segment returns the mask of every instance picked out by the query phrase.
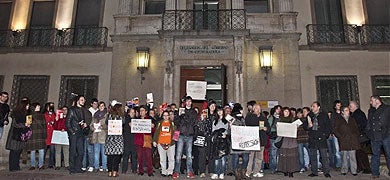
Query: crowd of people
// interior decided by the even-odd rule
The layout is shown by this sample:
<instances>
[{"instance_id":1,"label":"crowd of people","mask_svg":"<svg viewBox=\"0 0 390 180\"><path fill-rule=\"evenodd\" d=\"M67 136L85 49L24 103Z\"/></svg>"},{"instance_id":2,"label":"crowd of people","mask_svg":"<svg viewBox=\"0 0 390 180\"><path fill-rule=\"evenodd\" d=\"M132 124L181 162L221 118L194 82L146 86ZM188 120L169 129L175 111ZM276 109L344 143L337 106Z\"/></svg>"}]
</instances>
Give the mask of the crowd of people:
<instances>
[{"instance_id":1,"label":"crowd of people","mask_svg":"<svg viewBox=\"0 0 390 180\"><path fill-rule=\"evenodd\" d=\"M186 96L179 105L166 103L153 108L151 104L128 106L115 100L107 104L94 98L87 110L85 96L78 95L70 107L61 107L61 116L55 109L54 102L45 103L43 110L39 103L30 103L29 98L23 98L11 112L12 121L7 120L11 110L7 104L8 93L2 92L0 98L0 139L3 133L4 126L10 126L5 149L9 150L9 171L20 171L20 160L22 152L28 152L30 156L30 170L50 168L57 170L65 167L71 174L87 172L107 172L109 177L118 177L120 173L124 174L129 173L152 176L158 171L164 177L178 178L183 175L190 179L198 176L202 178L223 179L227 175L233 175L237 179L257 178L266 176L265 170L270 173L281 173L287 177L294 177L294 173L302 173L309 170L309 177L318 176L320 172L327 178L331 177L330 171L344 175L351 173L354 177L361 173L372 174L372 178L379 178L379 166L382 146L386 155L387 167L390 168L390 107L384 104L379 96L370 97L371 107L368 112L368 119L355 100L343 106L339 100L334 101L334 111L324 112L319 102L313 102L310 107L299 108L275 106L269 112L262 110L261 106L254 101L246 103L245 115L243 105L236 103L220 106L213 100L206 101L203 109L194 108L192 97ZM232 126L259 127L259 150L232 149ZM278 123L292 123L297 130L296 137L278 137ZM150 122L150 132L132 133L132 123L134 119L141 121ZM51 143L54 130L68 133L69 145ZM122 123L122 129L119 134L110 132L110 123ZM368 153L372 153L371 164L368 158ZM38 153L38 163L36 163L36 153ZM44 161L48 155L48 162ZM161 171L154 170L153 166Z\"/></svg>"}]
</instances>

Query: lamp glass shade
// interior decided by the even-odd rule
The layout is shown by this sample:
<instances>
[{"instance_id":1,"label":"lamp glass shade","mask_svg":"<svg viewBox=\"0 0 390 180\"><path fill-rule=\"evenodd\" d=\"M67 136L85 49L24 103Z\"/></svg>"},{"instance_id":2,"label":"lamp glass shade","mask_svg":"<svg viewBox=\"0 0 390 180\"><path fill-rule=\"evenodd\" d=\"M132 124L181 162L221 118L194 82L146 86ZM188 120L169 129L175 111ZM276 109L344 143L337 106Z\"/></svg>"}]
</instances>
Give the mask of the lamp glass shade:
<instances>
[{"instance_id":1,"label":"lamp glass shade","mask_svg":"<svg viewBox=\"0 0 390 180\"><path fill-rule=\"evenodd\" d=\"M137 68L148 68L149 64L149 51L147 50L137 50Z\"/></svg>"},{"instance_id":2,"label":"lamp glass shade","mask_svg":"<svg viewBox=\"0 0 390 180\"><path fill-rule=\"evenodd\" d=\"M261 49L260 52L260 62L261 68L271 68L272 66L272 49Z\"/></svg>"}]
</instances>

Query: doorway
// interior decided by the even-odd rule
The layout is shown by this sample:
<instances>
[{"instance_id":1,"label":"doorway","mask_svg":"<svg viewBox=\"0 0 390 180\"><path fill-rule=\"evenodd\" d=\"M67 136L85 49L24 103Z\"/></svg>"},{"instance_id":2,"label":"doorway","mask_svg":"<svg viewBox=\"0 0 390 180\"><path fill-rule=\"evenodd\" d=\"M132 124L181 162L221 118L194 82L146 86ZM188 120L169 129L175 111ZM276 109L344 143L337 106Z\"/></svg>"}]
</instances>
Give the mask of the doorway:
<instances>
[{"instance_id":1,"label":"doorway","mask_svg":"<svg viewBox=\"0 0 390 180\"><path fill-rule=\"evenodd\" d=\"M180 74L180 97L186 96L186 81L207 81L206 92L206 100L212 100L216 101L217 105L222 105L226 104L227 94L227 90L226 65L222 64L218 66L194 67L181 67ZM198 107L201 112L204 100L193 100L193 106Z\"/></svg>"}]
</instances>

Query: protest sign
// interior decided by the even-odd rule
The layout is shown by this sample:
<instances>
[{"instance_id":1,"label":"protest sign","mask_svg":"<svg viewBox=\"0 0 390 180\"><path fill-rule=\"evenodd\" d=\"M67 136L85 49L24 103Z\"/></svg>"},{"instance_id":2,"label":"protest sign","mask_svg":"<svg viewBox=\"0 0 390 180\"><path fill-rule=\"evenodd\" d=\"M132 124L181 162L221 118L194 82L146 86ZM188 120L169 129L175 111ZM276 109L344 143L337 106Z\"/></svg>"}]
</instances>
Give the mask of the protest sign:
<instances>
[{"instance_id":1,"label":"protest sign","mask_svg":"<svg viewBox=\"0 0 390 180\"><path fill-rule=\"evenodd\" d=\"M297 124L293 123L287 123L277 122L277 136L284 137L298 138L297 137Z\"/></svg>"},{"instance_id":2,"label":"protest sign","mask_svg":"<svg viewBox=\"0 0 390 180\"><path fill-rule=\"evenodd\" d=\"M151 119L132 119L131 122L131 133L151 133Z\"/></svg>"},{"instance_id":3,"label":"protest sign","mask_svg":"<svg viewBox=\"0 0 390 180\"><path fill-rule=\"evenodd\" d=\"M255 126L254 127L246 126L237 126L233 125L232 124L231 129L232 149L241 150L260 150L259 127Z\"/></svg>"},{"instance_id":4,"label":"protest sign","mask_svg":"<svg viewBox=\"0 0 390 180\"><path fill-rule=\"evenodd\" d=\"M68 133L66 131L62 131L54 130L52 136L51 142L52 144L69 145Z\"/></svg>"},{"instance_id":5,"label":"protest sign","mask_svg":"<svg viewBox=\"0 0 390 180\"><path fill-rule=\"evenodd\" d=\"M122 135L122 120L108 120L108 135Z\"/></svg>"}]
</instances>

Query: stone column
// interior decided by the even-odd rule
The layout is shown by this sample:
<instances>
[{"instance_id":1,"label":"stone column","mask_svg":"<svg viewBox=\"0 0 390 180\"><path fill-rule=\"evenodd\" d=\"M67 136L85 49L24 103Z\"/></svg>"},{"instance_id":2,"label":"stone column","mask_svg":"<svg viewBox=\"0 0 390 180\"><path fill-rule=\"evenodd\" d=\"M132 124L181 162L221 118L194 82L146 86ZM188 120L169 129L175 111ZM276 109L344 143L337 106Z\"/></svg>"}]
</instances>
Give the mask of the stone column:
<instances>
[{"instance_id":1,"label":"stone column","mask_svg":"<svg viewBox=\"0 0 390 180\"><path fill-rule=\"evenodd\" d=\"M173 57L174 41L172 37L170 37L164 39L165 63L166 67L165 68L164 81L164 85L163 102L172 103L173 101L173 80L174 64Z\"/></svg>"},{"instance_id":2,"label":"stone column","mask_svg":"<svg viewBox=\"0 0 390 180\"><path fill-rule=\"evenodd\" d=\"M293 5L292 0L278 0L278 8L280 13L286 13L293 12Z\"/></svg>"},{"instance_id":3,"label":"stone column","mask_svg":"<svg viewBox=\"0 0 390 180\"><path fill-rule=\"evenodd\" d=\"M232 0L232 9L244 9L244 1L242 0Z\"/></svg>"},{"instance_id":4,"label":"stone column","mask_svg":"<svg viewBox=\"0 0 390 180\"><path fill-rule=\"evenodd\" d=\"M244 86L242 69L243 67L243 53L244 37L240 36L238 37L234 37L234 69L235 74L234 83L234 101L236 102L243 103L244 98Z\"/></svg>"},{"instance_id":5,"label":"stone column","mask_svg":"<svg viewBox=\"0 0 390 180\"><path fill-rule=\"evenodd\" d=\"M166 0L165 10L176 10L174 9L178 7L175 7L176 3L176 0Z\"/></svg>"}]
</instances>

